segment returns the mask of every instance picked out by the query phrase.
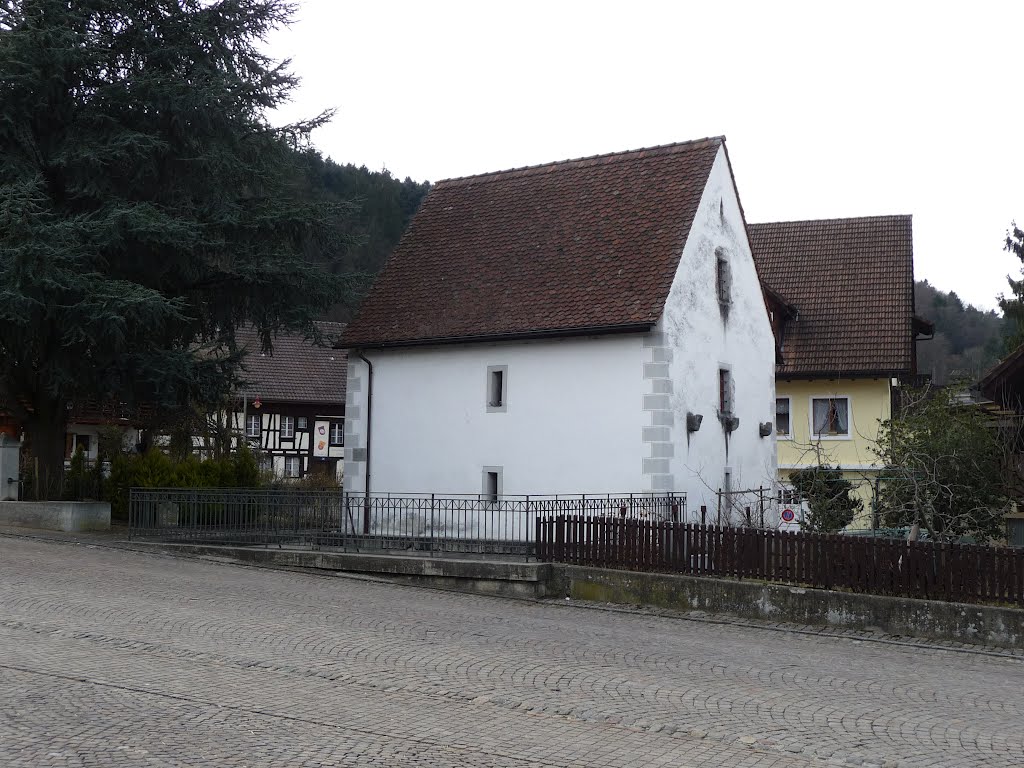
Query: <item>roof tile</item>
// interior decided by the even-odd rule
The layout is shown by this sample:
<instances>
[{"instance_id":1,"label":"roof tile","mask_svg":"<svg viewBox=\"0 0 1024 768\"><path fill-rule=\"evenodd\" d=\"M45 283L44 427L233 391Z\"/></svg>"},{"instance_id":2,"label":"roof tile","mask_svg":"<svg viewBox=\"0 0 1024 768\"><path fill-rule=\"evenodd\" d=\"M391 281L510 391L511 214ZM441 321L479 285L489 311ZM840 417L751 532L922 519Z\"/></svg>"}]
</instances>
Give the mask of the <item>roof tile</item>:
<instances>
[{"instance_id":1,"label":"roof tile","mask_svg":"<svg viewBox=\"0 0 1024 768\"><path fill-rule=\"evenodd\" d=\"M653 324L660 316L711 167L725 139L714 138L443 181L434 186L343 337L343 346L356 347L564 333Z\"/></svg>"},{"instance_id":2,"label":"roof tile","mask_svg":"<svg viewBox=\"0 0 1024 768\"><path fill-rule=\"evenodd\" d=\"M750 242L761 279L797 309L800 317L786 326L779 376L805 377L819 375L840 376L904 374L913 372L913 250L911 217L899 215L842 219L748 224Z\"/></svg>"},{"instance_id":3,"label":"roof tile","mask_svg":"<svg viewBox=\"0 0 1024 768\"><path fill-rule=\"evenodd\" d=\"M244 394L270 402L297 402L338 405L345 403L347 379L347 353L331 347L345 328L344 324L322 321L316 324L324 338L325 346L317 346L299 334L281 334L275 337L271 354L262 354L259 336L250 326L236 329L236 344L249 350L244 362L243 376L248 383L243 388Z\"/></svg>"}]
</instances>

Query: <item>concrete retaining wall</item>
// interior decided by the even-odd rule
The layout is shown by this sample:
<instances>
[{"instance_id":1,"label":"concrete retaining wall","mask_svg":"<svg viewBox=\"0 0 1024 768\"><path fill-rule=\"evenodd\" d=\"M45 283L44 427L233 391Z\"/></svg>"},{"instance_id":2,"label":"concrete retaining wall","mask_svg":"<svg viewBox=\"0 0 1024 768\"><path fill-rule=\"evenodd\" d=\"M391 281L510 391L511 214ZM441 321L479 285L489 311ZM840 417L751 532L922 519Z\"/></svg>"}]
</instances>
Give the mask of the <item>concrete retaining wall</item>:
<instances>
[{"instance_id":1,"label":"concrete retaining wall","mask_svg":"<svg viewBox=\"0 0 1024 768\"><path fill-rule=\"evenodd\" d=\"M565 592L575 599L628 604L650 605L683 611L697 610L746 618L810 625L879 630L891 634L1018 648L1024 646L1024 610L1018 609L848 593L768 584L676 575L640 573L573 566L561 568Z\"/></svg>"},{"instance_id":2,"label":"concrete retaining wall","mask_svg":"<svg viewBox=\"0 0 1024 768\"><path fill-rule=\"evenodd\" d=\"M103 530L109 530L111 526L111 508L108 502L36 501L2 501L0 505L0 525L71 532Z\"/></svg>"},{"instance_id":3,"label":"concrete retaining wall","mask_svg":"<svg viewBox=\"0 0 1024 768\"><path fill-rule=\"evenodd\" d=\"M557 596L551 589L562 589L563 581L555 574L559 566L518 561L497 561L354 553L182 544L147 544L138 545L173 554L186 554L234 559L238 561L274 567L309 568L380 576L396 582L456 591L507 597L538 598Z\"/></svg>"},{"instance_id":4,"label":"concrete retaining wall","mask_svg":"<svg viewBox=\"0 0 1024 768\"><path fill-rule=\"evenodd\" d=\"M526 598L565 598L632 605L647 605L682 611L695 611L802 625L875 630L890 634L1005 647L1024 647L1024 609L992 607L878 596L679 575L654 574L552 564L448 558L205 545L147 544L139 541L138 546L168 553L224 558L272 567L297 567L376 575L396 582L487 595Z\"/></svg>"}]
</instances>

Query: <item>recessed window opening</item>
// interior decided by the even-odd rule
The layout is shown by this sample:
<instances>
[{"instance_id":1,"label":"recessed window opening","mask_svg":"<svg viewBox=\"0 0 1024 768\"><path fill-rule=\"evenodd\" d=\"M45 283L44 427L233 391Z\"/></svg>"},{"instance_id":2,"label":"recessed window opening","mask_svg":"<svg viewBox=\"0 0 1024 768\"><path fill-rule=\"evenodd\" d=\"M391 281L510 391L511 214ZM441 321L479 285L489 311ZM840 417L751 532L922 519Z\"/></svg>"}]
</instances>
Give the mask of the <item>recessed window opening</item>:
<instances>
[{"instance_id":1,"label":"recessed window opening","mask_svg":"<svg viewBox=\"0 0 1024 768\"><path fill-rule=\"evenodd\" d=\"M504 372L501 370L493 370L490 374L490 390L489 405L493 407L499 407L503 405L504 395Z\"/></svg>"},{"instance_id":2,"label":"recessed window opening","mask_svg":"<svg viewBox=\"0 0 1024 768\"><path fill-rule=\"evenodd\" d=\"M731 279L729 263L721 249L716 251L716 291L718 299L720 303L727 304L731 302Z\"/></svg>"},{"instance_id":3,"label":"recessed window opening","mask_svg":"<svg viewBox=\"0 0 1024 768\"><path fill-rule=\"evenodd\" d=\"M490 471L486 473L486 483L485 496L487 501L492 502L498 502L499 491L498 474L497 472Z\"/></svg>"},{"instance_id":4,"label":"recessed window opening","mask_svg":"<svg viewBox=\"0 0 1024 768\"><path fill-rule=\"evenodd\" d=\"M486 391L486 407L489 412L503 412L507 410L508 392L508 366L487 366Z\"/></svg>"},{"instance_id":5,"label":"recessed window opening","mask_svg":"<svg viewBox=\"0 0 1024 768\"><path fill-rule=\"evenodd\" d=\"M732 413L731 375L729 369L719 369L719 394L720 398L719 409L721 414L726 415Z\"/></svg>"},{"instance_id":6,"label":"recessed window opening","mask_svg":"<svg viewBox=\"0 0 1024 768\"><path fill-rule=\"evenodd\" d=\"M301 416L297 418L297 429L302 430L306 430L308 427L307 417Z\"/></svg>"}]
</instances>

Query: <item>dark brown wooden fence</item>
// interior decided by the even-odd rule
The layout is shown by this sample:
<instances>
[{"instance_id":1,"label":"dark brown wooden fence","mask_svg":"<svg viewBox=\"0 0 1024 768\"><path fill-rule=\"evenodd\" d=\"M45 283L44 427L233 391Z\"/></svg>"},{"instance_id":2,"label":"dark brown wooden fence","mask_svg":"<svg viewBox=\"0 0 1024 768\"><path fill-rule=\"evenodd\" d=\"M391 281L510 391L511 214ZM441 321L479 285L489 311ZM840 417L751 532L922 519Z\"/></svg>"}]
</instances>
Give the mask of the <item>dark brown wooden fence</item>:
<instances>
[{"instance_id":1,"label":"dark brown wooden fence","mask_svg":"<svg viewBox=\"0 0 1024 768\"><path fill-rule=\"evenodd\" d=\"M1024 550L1007 548L825 534L711 526L607 517L557 516L537 520L536 548L538 560L636 571L665 572L784 582L829 589L960 602L985 602L1024 605Z\"/></svg>"}]
</instances>

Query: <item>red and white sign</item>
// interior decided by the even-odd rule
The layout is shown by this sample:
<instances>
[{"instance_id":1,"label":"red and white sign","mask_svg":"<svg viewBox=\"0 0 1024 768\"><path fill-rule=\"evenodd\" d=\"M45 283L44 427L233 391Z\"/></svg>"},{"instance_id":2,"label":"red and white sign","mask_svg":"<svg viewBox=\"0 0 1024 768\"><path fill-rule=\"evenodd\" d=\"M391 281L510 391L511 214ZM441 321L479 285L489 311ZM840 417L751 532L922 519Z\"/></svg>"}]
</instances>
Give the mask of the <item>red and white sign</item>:
<instances>
[{"instance_id":1,"label":"red and white sign","mask_svg":"<svg viewBox=\"0 0 1024 768\"><path fill-rule=\"evenodd\" d=\"M782 511L781 516L782 521L786 523L792 523L795 519L795 514L793 510L789 508L787 508Z\"/></svg>"}]
</instances>

